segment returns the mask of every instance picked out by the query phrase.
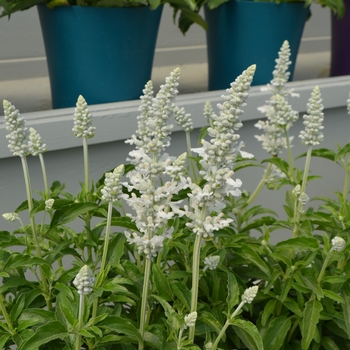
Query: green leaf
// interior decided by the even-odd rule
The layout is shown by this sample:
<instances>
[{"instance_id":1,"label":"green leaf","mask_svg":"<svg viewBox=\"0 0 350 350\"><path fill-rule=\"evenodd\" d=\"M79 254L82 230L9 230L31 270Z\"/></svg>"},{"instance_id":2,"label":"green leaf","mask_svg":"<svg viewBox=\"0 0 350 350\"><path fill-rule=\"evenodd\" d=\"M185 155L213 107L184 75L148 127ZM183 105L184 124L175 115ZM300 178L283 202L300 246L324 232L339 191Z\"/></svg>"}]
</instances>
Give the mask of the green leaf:
<instances>
[{"instance_id":1,"label":"green leaf","mask_svg":"<svg viewBox=\"0 0 350 350\"><path fill-rule=\"evenodd\" d=\"M118 233L111 239L108 245L107 262L110 266L117 266L118 263L119 265L120 259L123 255L124 251L124 245L126 238L124 234L120 233Z\"/></svg>"},{"instance_id":2,"label":"green leaf","mask_svg":"<svg viewBox=\"0 0 350 350\"><path fill-rule=\"evenodd\" d=\"M345 145L339 150L338 151L334 159L336 162L340 159L345 157L346 155L350 153L350 143L349 143Z\"/></svg>"},{"instance_id":3,"label":"green leaf","mask_svg":"<svg viewBox=\"0 0 350 350\"><path fill-rule=\"evenodd\" d=\"M131 322L124 318L118 316L114 316L110 315L111 316L108 316L103 320L94 325L100 328L106 328L114 332L115 333L119 333L124 334L130 337L134 340L139 343L143 342L143 340L138 330Z\"/></svg>"},{"instance_id":4,"label":"green leaf","mask_svg":"<svg viewBox=\"0 0 350 350\"><path fill-rule=\"evenodd\" d=\"M19 267L27 267L38 266L42 266L47 265L45 266L50 266L44 259L25 254L16 253L12 253L10 257L6 263L4 267L4 270L13 269L15 269Z\"/></svg>"},{"instance_id":5,"label":"green leaf","mask_svg":"<svg viewBox=\"0 0 350 350\"><path fill-rule=\"evenodd\" d=\"M332 338L324 336L323 336L321 340L321 343L325 350L340 350L339 348Z\"/></svg>"},{"instance_id":6,"label":"green leaf","mask_svg":"<svg viewBox=\"0 0 350 350\"><path fill-rule=\"evenodd\" d=\"M138 229L135 223L128 217L112 217L111 224L112 226L116 226L129 229L129 230L138 231ZM106 226L107 222L107 220L103 220L96 225L96 227L102 226Z\"/></svg>"},{"instance_id":7,"label":"green leaf","mask_svg":"<svg viewBox=\"0 0 350 350\"><path fill-rule=\"evenodd\" d=\"M153 264L152 267L152 273L153 281L156 287L157 293L157 294L165 300L168 301L172 300L172 290L169 282L157 264Z\"/></svg>"},{"instance_id":8,"label":"green leaf","mask_svg":"<svg viewBox=\"0 0 350 350\"><path fill-rule=\"evenodd\" d=\"M231 314L234 307L235 306L239 303L239 295L240 295L239 291L239 287L236 279L234 274L228 271L227 289L228 291L226 300L228 307L228 314Z\"/></svg>"},{"instance_id":9,"label":"green leaf","mask_svg":"<svg viewBox=\"0 0 350 350\"><path fill-rule=\"evenodd\" d=\"M267 323L269 317L273 312L274 309L277 303L277 300L275 299L270 299L264 308L264 310L261 317L261 323L263 327L265 327Z\"/></svg>"},{"instance_id":10,"label":"green leaf","mask_svg":"<svg viewBox=\"0 0 350 350\"><path fill-rule=\"evenodd\" d=\"M263 343L265 349L277 350L281 348L285 340L289 330L291 326L291 320L285 316L281 316L273 319L270 323L266 332L263 337Z\"/></svg>"},{"instance_id":11,"label":"green leaf","mask_svg":"<svg viewBox=\"0 0 350 350\"><path fill-rule=\"evenodd\" d=\"M81 215L98 208L98 205L95 203L75 203L65 206L58 210L56 210L54 214L50 224L50 228L51 228L71 222L75 219Z\"/></svg>"},{"instance_id":12,"label":"green leaf","mask_svg":"<svg viewBox=\"0 0 350 350\"><path fill-rule=\"evenodd\" d=\"M280 158L274 157L262 161L262 163L268 162L273 164L278 168L284 173L288 176L289 168L289 164L284 160Z\"/></svg>"},{"instance_id":13,"label":"green leaf","mask_svg":"<svg viewBox=\"0 0 350 350\"><path fill-rule=\"evenodd\" d=\"M293 249L291 250L300 249L304 250L313 249L318 249L319 247L319 243L317 239L312 237L299 237L295 238L291 238L284 241L282 241L276 244L276 249L279 250L286 250Z\"/></svg>"},{"instance_id":14,"label":"green leaf","mask_svg":"<svg viewBox=\"0 0 350 350\"><path fill-rule=\"evenodd\" d=\"M0 349L3 349L4 347L4 346L10 337L10 335L6 334L2 335L1 334L0 343Z\"/></svg>"},{"instance_id":15,"label":"green leaf","mask_svg":"<svg viewBox=\"0 0 350 350\"><path fill-rule=\"evenodd\" d=\"M270 270L266 262L262 259L260 257L250 246L244 244L243 243L241 248L236 250L237 254L238 254L251 263L255 265L263 272L264 272L267 277L270 278L271 276Z\"/></svg>"},{"instance_id":16,"label":"green leaf","mask_svg":"<svg viewBox=\"0 0 350 350\"><path fill-rule=\"evenodd\" d=\"M37 328L35 333L28 339L23 343L21 345L17 350L37 350L38 347L44 344L46 344L53 340L58 339L63 339L69 336L69 334L64 324L59 321L52 321L44 325Z\"/></svg>"},{"instance_id":17,"label":"green leaf","mask_svg":"<svg viewBox=\"0 0 350 350\"><path fill-rule=\"evenodd\" d=\"M344 303L344 299L336 293L332 291L324 289L323 288L323 292L325 296L335 301L340 303Z\"/></svg>"},{"instance_id":18,"label":"green leaf","mask_svg":"<svg viewBox=\"0 0 350 350\"><path fill-rule=\"evenodd\" d=\"M295 300L291 298L286 298L286 299L283 303L284 306L291 311L296 315L302 318L303 313L299 306Z\"/></svg>"},{"instance_id":19,"label":"green leaf","mask_svg":"<svg viewBox=\"0 0 350 350\"><path fill-rule=\"evenodd\" d=\"M329 149L324 148L320 148L318 149L313 149L311 155L317 157L319 157L327 159L334 161L336 156L335 152ZM306 153L304 153L300 155L295 159L298 159L306 156Z\"/></svg>"},{"instance_id":20,"label":"green leaf","mask_svg":"<svg viewBox=\"0 0 350 350\"><path fill-rule=\"evenodd\" d=\"M301 344L303 350L307 350L309 347L315 335L318 322L320 317L320 313L323 309L322 304L316 300L312 300L305 303L305 307L303 311L303 318L301 322L300 329L301 327L302 340Z\"/></svg>"},{"instance_id":21,"label":"green leaf","mask_svg":"<svg viewBox=\"0 0 350 350\"><path fill-rule=\"evenodd\" d=\"M200 313L200 315L199 320L208 325L211 329L212 330L219 334L222 328L222 326L212 313L205 311L204 311Z\"/></svg>"},{"instance_id":22,"label":"green leaf","mask_svg":"<svg viewBox=\"0 0 350 350\"><path fill-rule=\"evenodd\" d=\"M167 318L169 324L170 324L174 331L176 331L180 329L181 325L180 318L179 316L170 304L165 300L159 296L157 295L150 295L154 298L161 304L163 308Z\"/></svg>"},{"instance_id":23,"label":"green leaf","mask_svg":"<svg viewBox=\"0 0 350 350\"><path fill-rule=\"evenodd\" d=\"M238 336L242 341L248 348L250 350L264 350L263 342L258 330L254 324L248 321L239 319L240 320L233 320L231 323L234 329Z\"/></svg>"},{"instance_id":24,"label":"green leaf","mask_svg":"<svg viewBox=\"0 0 350 350\"><path fill-rule=\"evenodd\" d=\"M323 290L322 289L317 282L316 278L312 269L303 269L301 272L301 276L302 280L307 287L320 298L323 298L324 296ZM295 274L294 274L295 276L297 275Z\"/></svg>"},{"instance_id":25,"label":"green leaf","mask_svg":"<svg viewBox=\"0 0 350 350\"><path fill-rule=\"evenodd\" d=\"M346 327L346 331L349 338L350 338L350 291L349 284L346 284L342 290L341 295L343 298L344 299L344 303L342 307L343 309L343 314Z\"/></svg>"}]
</instances>

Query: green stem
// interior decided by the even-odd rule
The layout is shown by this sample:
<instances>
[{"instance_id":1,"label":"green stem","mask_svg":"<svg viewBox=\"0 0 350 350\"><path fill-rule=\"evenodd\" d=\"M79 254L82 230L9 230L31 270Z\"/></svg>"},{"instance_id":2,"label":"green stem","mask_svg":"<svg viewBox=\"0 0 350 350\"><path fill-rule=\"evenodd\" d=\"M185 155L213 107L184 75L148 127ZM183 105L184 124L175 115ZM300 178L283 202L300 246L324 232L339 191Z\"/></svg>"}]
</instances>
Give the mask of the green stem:
<instances>
[{"instance_id":1,"label":"green stem","mask_svg":"<svg viewBox=\"0 0 350 350\"><path fill-rule=\"evenodd\" d=\"M35 248L37 257L42 258L42 256L39 239L37 235L35 222L34 217L31 213L33 208L33 201L32 196L31 185L28 168L27 160L24 155L21 159L25 182L27 198L29 214L30 221ZM45 276L41 266L39 266L42 289L44 291L47 307L50 311L52 307L51 300L49 290Z\"/></svg>"},{"instance_id":2,"label":"green stem","mask_svg":"<svg viewBox=\"0 0 350 350\"><path fill-rule=\"evenodd\" d=\"M177 350L180 350L182 346L182 335L184 330L183 326L179 331L177 346Z\"/></svg>"},{"instance_id":3,"label":"green stem","mask_svg":"<svg viewBox=\"0 0 350 350\"><path fill-rule=\"evenodd\" d=\"M343 190L343 200L345 201L347 199L347 195L349 190L349 183L350 171L348 170L350 161L350 156L348 156L348 158L345 169L345 176Z\"/></svg>"},{"instance_id":4,"label":"green stem","mask_svg":"<svg viewBox=\"0 0 350 350\"><path fill-rule=\"evenodd\" d=\"M300 193L301 194L305 193L307 183L307 179L311 160L312 146L313 145L309 145L308 147L305 164L302 182ZM301 201L299 201L297 208L296 219L294 223L293 238L297 237L299 223L300 221L300 217L303 205Z\"/></svg>"},{"instance_id":5,"label":"green stem","mask_svg":"<svg viewBox=\"0 0 350 350\"><path fill-rule=\"evenodd\" d=\"M270 174L272 167L272 163L269 163L264 175L257 186L253 193L246 202L245 206L249 206L256 198L262 189L266 182L266 180Z\"/></svg>"},{"instance_id":6,"label":"green stem","mask_svg":"<svg viewBox=\"0 0 350 350\"><path fill-rule=\"evenodd\" d=\"M11 320L4 304L5 300L2 293L0 293L0 307L2 314L4 317L6 323L11 334L12 335L14 335L16 333L13 327Z\"/></svg>"},{"instance_id":7,"label":"green stem","mask_svg":"<svg viewBox=\"0 0 350 350\"><path fill-rule=\"evenodd\" d=\"M102 285L103 279L104 271L106 264L108 250L110 234L111 226L111 222L113 206L113 202L109 200L108 205L107 220L105 237L103 251L100 269L98 274L97 279L96 287L100 287ZM98 298L94 300L93 306L92 317L95 318L97 314L98 300Z\"/></svg>"},{"instance_id":8,"label":"green stem","mask_svg":"<svg viewBox=\"0 0 350 350\"><path fill-rule=\"evenodd\" d=\"M84 295L82 294L80 294L79 306L78 325L78 333L83 327L83 321L84 303ZM81 350L81 334L79 333L77 334L76 343L76 350Z\"/></svg>"},{"instance_id":9,"label":"green stem","mask_svg":"<svg viewBox=\"0 0 350 350\"><path fill-rule=\"evenodd\" d=\"M85 137L83 137L83 146L84 162L84 166L85 184L85 193L87 196L87 194L89 190L89 166L88 149L87 138Z\"/></svg>"},{"instance_id":10,"label":"green stem","mask_svg":"<svg viewBox=\"0 0 350 350\"><path fill-rule=\"evenodd\" d=\"M321 270L317 279L317 282L320 286L320 282L321 282L326 269L328 265L329 261L331 257L332 248L327 255L325 260L322 266Z\"/></svg>"},{"instance_id":11,"label":"green stem","mask_svg":"<svg viewBox=\"0 0 350 350\"><path fill-rule=\"evenodd\" d=\"M39 159L41 164L43 179L44 183L45 199L48 199L49 197L49 189L48 185L47 174L44 159L43 154L40 153L39 155Z\"/></svg>"},{"instance_id":12,"label":"green stem","mask_svg":"<svg viewBox=\"0 0 350 350\"><path fill-rule=\"evenodd\" d=\"M186 131L186 135L187 151L188 156L190 160L190 165L192 170L194 182L197 183L198 180L196 171L195 164L192 153L191 148L192 148L191 145L190 132L188 131Z\"/></svg>"},{"instance_id":13,"label":"green stem","mask_svg":"<svg viewBox=\"0 0 350 350\"><path fill-rule=\"evenodd\" d=\"M198 297L199 275L200 259L200 255L201 243L202 239L201 235L196 235L193 252L192 273L192 278L191 301L191 308L190 312L196 312L197 310ZM190 327L189 332L189 339L192 343L194 341L195 329L195 327Z\"/></svg>"},{"instance_id":14,"label":"green stem","mask_svg":"<svg viewBox=\"0 0 350 350\"><path fill-rule=\"evenodd\" d=\"M295 182L294 173L294 167L293 156L291 151L291 147L290 143L288 130L287 130L285 126L284 130L286 141L287 150L289 166L289 173L292 181Z\"/></svg>"},{"instance_id":15,"label":"green stem","mask_svg":"<svg viewBox=\"0 0 350 350\"><path fill-rule=\"evenodd\" d=\"M148 296L149 285L151 269L152 262L150 257L146 257L144 277L142 296L141 306L140 321L140 327L139 331L142 339L144 338L144 334L146 325L146 316ZM143 350L144 348L144 343L140 341L138 350Z\"/></svg>"}]
</instances>

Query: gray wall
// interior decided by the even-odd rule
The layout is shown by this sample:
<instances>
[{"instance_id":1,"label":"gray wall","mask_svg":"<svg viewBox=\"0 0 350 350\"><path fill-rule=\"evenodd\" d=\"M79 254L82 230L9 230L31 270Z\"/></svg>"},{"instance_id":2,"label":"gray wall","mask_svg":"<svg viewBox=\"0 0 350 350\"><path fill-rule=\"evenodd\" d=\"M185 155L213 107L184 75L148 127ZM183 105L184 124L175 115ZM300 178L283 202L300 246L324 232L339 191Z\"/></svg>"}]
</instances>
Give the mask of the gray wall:
<instances>
[{"instance_id":1,"label":"gray wall","mask_svg":"<svg viewBox=\"0 0 350 350\"><path fill-rule=\"evenodd\" d=\"M36 7L20 13L15 13L10 20L4 18L0 19L0 81L21 79L47 76L45 53ZM166 5L163 12L157 44L157 49L153 66L180 66L186 64L207 62L205 31L197 25L192 26L187 35L183 36L174 23L172 17L172 9ZM330 10L317 5L312 5L312 15L305 28L300 53L321 52L329 50L330 32Z\"/></svg>"},{"instance_id":2,"label":"gray wall","mask_svg":"<svg viewBox=\"0 0 350 350\"><path fill-rule=\"evenodd\" d=\"M77 194L80 189L79 182L84 180L81 140L74 138L71 131L73 124L73 108L22 114L28 125L37 128L50 149L45 155L49 183L58 180L66 184L67 190ZM127 101L116 103L90 106L97 131L95 137L89 141L91 179L98 180L104 173L125 162L128 152L133 148L124 143L125 138L129 138L136 129L139 101ZM302 117L312 90L316 84L320 87L325 108L325 139L320 146L336 150L336 143L343 145L349 141L350 126L346 108L346 103L350 90L350 81L348 77L331 78L288 83L302 97L291 100L294 109L300 112L300 118L291 132L295 137L293 151L295 156L307 151L297 138L302 126ZM20 159L13 157L7 147L6 130L1 116L0 124L0 214L12 211L26 198ZM256 109L265 103L268 97L265 92L261 92L259 87L253 87L244 114L241 119L244 125L239 133L246 146L246 150L253 153L260 160L269 157L253 135L261 133L253 126L262 116ZM306 189L310 197L318 195L332 196L335 190L342 190L344 174L340 167L332 165L330 161L321 159L313 159L310 170L312 174L320 174L324 179L311 182ZM214 106L221 101L220 97L223 91L216 91L183 95L178 97L178 105L183 106L192 116L196 130L192 134L193 147L196 147L199 129L206 125L202 112L205 101L210 100ZM276 192L264 190L257 202L268 206L284 215L281 205L284 199L284 191ZM243 180L243 188L249 191L253 191L264 172L261 168L250 168L235 175ZM33 190L43 190L42 179L38 157L29 157L29 164ZM184 134L175 126L169 155L177 155L185 151L185 143ZM1 230L12 230L16 224L9 224L0 216ZM302 168L304 160L300 159L296 164ZM282 234L277 232L273 235Z\"/></svg>"}]
</instances>

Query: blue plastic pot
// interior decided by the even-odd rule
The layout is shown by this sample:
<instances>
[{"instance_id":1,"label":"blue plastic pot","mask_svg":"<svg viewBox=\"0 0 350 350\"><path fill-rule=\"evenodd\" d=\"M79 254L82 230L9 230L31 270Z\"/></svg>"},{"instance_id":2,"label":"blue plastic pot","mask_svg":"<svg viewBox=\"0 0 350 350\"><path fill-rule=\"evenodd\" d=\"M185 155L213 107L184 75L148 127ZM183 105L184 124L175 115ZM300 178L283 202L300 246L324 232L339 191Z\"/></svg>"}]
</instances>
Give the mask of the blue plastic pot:
<instances>
[{"instance_id":1,"label":"blue plastic pot","mask_svg":"<svg viewBox=\"0 0 350 350\"><path fill-rule=\"evenodd\" d=\"M153 59L162 10L162 6L153 11L147 7L137 8L106 8L74 6L70 7L58 7L53 10L49 9L44 5L39 5L38 9L44 41L51 87L52 103L52 108L61 108L74 106L79 95L83 95L89 104L95 104L138 99L146 82L151 78Z\"/></svg>"},{"instance_id":2,"label":"blue plastic pot","mask_svg":"<svg viewBox=\"0 0 350 350\"><path fill-rule=\"evenodd\" d=\"M272 72L275 66L275 60L284 41L288 39L291 49L291 62L290 68L291 74L290 79L292 79L297 54L305 22L309 15L309 8L304 6L303 2L277 4L272 2L261 2L231 0L212 10L205 8L205 17L208 23L207 40L209 79L209 90L215 90L228 88L233 80L252 64L256 64L257 68L252 85L259 85L268 83L272 78Z\"/></svg>"}]
</instances>

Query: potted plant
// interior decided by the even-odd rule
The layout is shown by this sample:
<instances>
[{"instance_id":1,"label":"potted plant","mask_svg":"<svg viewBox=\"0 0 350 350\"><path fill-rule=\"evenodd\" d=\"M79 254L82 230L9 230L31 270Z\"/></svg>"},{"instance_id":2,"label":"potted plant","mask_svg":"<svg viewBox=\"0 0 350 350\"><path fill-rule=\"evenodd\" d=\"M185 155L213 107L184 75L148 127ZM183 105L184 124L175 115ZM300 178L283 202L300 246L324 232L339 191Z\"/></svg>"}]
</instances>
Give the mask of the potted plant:
<instances>
[{"instance_id":1,"label":"potted plant","mask_svg":"<svg viewBox=\"0 0 350 350\"><path fill-rule=\"evenodd\" d=\"M293 76L294 67L305 22L310 15L309 6L312 1L265 1L235 0L225 1L210 0L206 1L199 1L200 5L204 4L205 16L208 23L207 42L209 73L209 90L223 89L246 66L253 63L257 64L257 71L254 78L253 85L266 84L271 78L270 73L273 69L273 61L274 55L285 39L290 43L292 64L290 68L290 80ZM343 0L335 2L331 1L316 2L331 9L336 13L343 14L344 10Z\"/></svg>"},{"instance_id":2,"label":"potted plant","mask_svg":"<svg viewBox=\"0 0 350 350\"><path fill-rule=\"evenodd\" d=\"M344 0L345 13L344 17L338 16L332 12L331 15L331 57L330 76L350 75L350 63L349 65L350 55L349 49L350 41L349 31L350 15L350 4L348 0Z\"/></svg>"},{"instance_id":3,"label":"potted plant","mask_svg":"<svg viewBox=\"0 0 350 350\"><path fill-rule=\"evenodd\" d=\"M37 4L46 52L51 89L53 109L74 106L77 96L82 93L90 104L105 103L139 98L145 81L150 80L156 42L163 4L168 3L181 13L181 18L189 17L200 24L205 25L204 20L194 11L196 4L192 1L148 1L144 0L126 1L110 1L106 0L82 1L44 1L40 0L32 1L14 0L16 1L1 0L0 4L3 8L2 16L9 15ZM179 23L180 29L185 30L182 19Z\"/></svg>"},{"instance_id":4,"label":"potted plant","mask_svg":"<svg viewBox=\"0 0 350 350\"><path fill-rule=\"evenodd\" d=\"M173 115L188 137L193 127L190 115L173 102L178 92L179 69L174 70L154 97L151 81L145 85L136 134L126 140L133 148L129 154L129 163L119 165L93 183L89 177L88 139L98 132L92 124L92 116L83 97L78 98L72 129L74 136L82 139L85 177L78 195L68 193L58 180L48 186L44 158L47 147L35 129L26 127L26 122L10 102L3 102L10 149L23 165L27 199L14 211L2 215L16 226L13 232L0 231L0 348L8 350L16 346L18 350L144 349L174 350L285 349L348 349L350 344L349 231L350 224L349 183L349 143L334 150L319 148L322 138L323 107L320 89L315 87L309 100L307 114L303 117L305 128L298 135L305 148L303 169L296 168L292 151L292 127L298 116L287 101L292 92L286 84L289 58L287 42L280 52L271 83L267 87L272 96L260 110L268 117L255 125L263 132L257 138L271 157L260 163L244 150L237 131L243 126L240 120L256 67L252 65L235 80L225 94L217 112L208 102L203 110L209 124L201 134L201 147L193 149L187 136L188 152L172 158L164 152L170 144L171 125L168 118ZM310 205L307 193L307 183L318 178L309 172L313 157L324 157L334 165L343 167L345 172L344 188L333 198L318 196L320 204ZM285 191L285 218L277 218L272 209L253 203L265 185L271 190ZM42 191L33 199L27 162L29 156L39 156L44 179ZM258 166L263 176L255 189L245 190L237 176L242 168ZM290 232L290 238L273 243L270 236L284 229ZM285 148L287 161L279 156Z\"/></svg>"}]
</instances>

